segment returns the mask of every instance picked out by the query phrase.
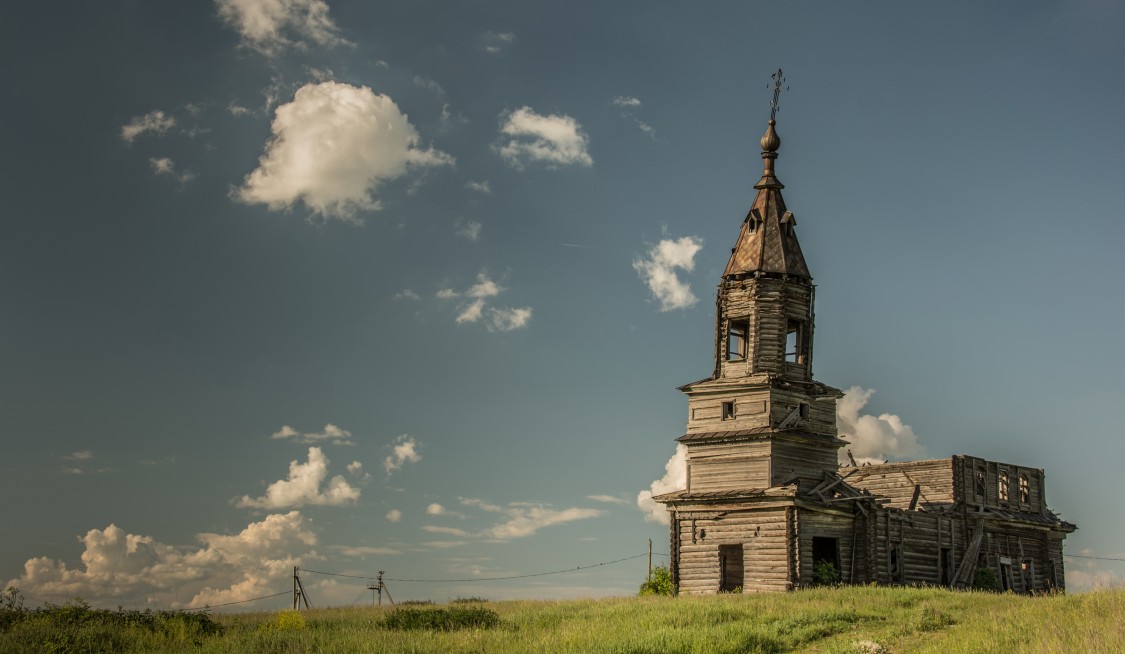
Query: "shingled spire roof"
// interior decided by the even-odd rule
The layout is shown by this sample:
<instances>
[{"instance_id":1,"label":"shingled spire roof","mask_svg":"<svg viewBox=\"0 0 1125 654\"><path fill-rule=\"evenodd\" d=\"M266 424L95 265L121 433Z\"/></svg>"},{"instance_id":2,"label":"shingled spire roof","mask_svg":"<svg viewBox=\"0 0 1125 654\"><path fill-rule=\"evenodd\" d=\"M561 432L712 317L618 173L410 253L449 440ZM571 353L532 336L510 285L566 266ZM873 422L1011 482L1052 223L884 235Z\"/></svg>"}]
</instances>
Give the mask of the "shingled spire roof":
<instances>
[{"instance_id":1,"label":"shingled spire roof","mask_svg":"<svg viewBox=\"0 0 1125 654\"><path fill-rule=\"evenodd\" d=\"M811 276L804 258L794 229L796 221L791 212L787 211L781 192L784 186L774 175L774 164L781 141L775 130L776 120L771 116L768 128L760 141L764 163L764 174L755 187L759 191L744 222L729 261L723 274L724 278L757 273L782 274L811 280Z\"/></svg>"}]
</instances>

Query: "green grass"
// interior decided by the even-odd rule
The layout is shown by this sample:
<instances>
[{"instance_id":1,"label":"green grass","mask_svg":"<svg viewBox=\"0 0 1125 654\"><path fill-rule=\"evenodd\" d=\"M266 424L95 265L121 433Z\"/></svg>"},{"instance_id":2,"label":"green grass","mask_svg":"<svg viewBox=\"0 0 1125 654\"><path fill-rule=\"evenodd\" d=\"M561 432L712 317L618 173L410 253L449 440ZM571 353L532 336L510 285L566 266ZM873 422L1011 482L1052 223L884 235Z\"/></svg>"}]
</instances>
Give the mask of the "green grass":
<instances>
[{"instance_id":1,"label":"green grass","mask_svg":"<svg viewBox=\"0 0 1125 654\"><path fill-rule=\"evenodd\" d=\"M361 652L416 653L426 652L551 653L558 652L636 654L679 653L717 654L808 652L831 654L878 652L927 652L945 654L1002 652L1125 652L1125 589L1066 596L1031 597L925 589L860 587L856 588L821 588L786 594L619 598L601 600L461 602L455 604L376 609L371 607L213 615L220 632L212 633L204 621L178 623L170 616L155 613L149 623L101 617L85 619L73 610L55 619L43 611L28 619L0 620L0 652L99 652L328 653Z\"/></svg>"}]
</instances>

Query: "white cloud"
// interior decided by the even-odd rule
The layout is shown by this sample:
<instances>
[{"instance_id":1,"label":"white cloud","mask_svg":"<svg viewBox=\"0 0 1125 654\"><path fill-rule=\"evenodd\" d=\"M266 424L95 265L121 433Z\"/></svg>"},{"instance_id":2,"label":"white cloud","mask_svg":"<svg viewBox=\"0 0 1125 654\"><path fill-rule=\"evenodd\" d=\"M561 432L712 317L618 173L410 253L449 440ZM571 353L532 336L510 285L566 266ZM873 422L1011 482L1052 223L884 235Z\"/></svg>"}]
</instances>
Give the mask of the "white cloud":
<instances>
[{"instance_id":1,"label":"white cloud","mask_svg":"<svg viewBox=\"0 0 1125 654\"><path fill-rule=\"evenodd\" d=\"M840 436L852 444L839 450L841 464L848 463L847 450L851 451L858 463L880 463L888 459L906 459L923 455L924 451L910 425L904 423L898 415L885 413L876 416L859 413L876 391L853 385L837 403L837 425Z\"/></svg>"},{"instance_id":2,"label":"white cloud","mask_svg":"<svg viewBox=\"0 0 1125 654\"><path fill-rule=\"evenodd\" d=\"M1125 587L1125 579L1116 570L1105 567L1108 562L1085 558L1076 558L1071 554L1065 556L1065 582L1068 593L1115 589ZM1084 557L1097 556L1120 559L1125 557L1125 552L1097 552L1089 548L1083 548L1076 553Z\"/></svg>"},{"instance_id":3,"label":"white cloud","mask_svg":"<svg viewBox=\"0 0 1125 654\"><path fill-rule=\"evenodd\" d=\"M491 54L497 54L512 44L515 39L515 35L509 32L499 33L489 31L481 34L481 40L484 50Z\"/></svg>"},{"instance_id":4,"label":"white cloud","mask_svg":"<svg viewBox=\"0 0 1125 654\"><path fill-rule=\"evenodd\" d=\"M394 299L404 299L408 300L417 301L421 299L421 298L416 292L411 289L403 289L403 290L395 294Z\"/></svg>"},{"instance_id":5,"label":"white cloud","mask_svg":"<svg viewBox=\"0 0 1125 654\"><path fill-rule=\"evenodd\" d=\"M403 553L399 550L388 547L362 546L331 546L327 549L338 552L344 556L353 557L381 556L397 555Z\"/></svg>"},{"instance_id":6,"label":"white cloud","mask_svg":"<svg viewBox=\"0 0 1125 654\"><path fill-rule=\"evenodd\" d=\"M589 138L582 132L580 123L567 115L540 115L525 106L508 115L500 130L507 142L497 145L498 154L512 167L519 169L530 163L542 163L550 167L565 165L581 165L590 166L593 162L587 151Z\"/></svg>"},{"instance_id":7,"label":"white cloud","mask_svg":"<svg viewBox=\"0 0 1125 654\"><path fill-rule=\"evenodd\" d=\"M387 474L390 475L401 468L406 462L417 463L422 459L421 455L418 451L420 444L412 437L404 433L397 438L392 445L392 454L386 457L384 461L384 468Z\"/></svg>"},{"instance_id":8,"label":"white cloud","mask_svg":"<svg viewBox=\"0 0 1125 654\"><path fill-rule=\"evenodd\" d=\"M391 509L385 516L386 520L393 523L396 523L400 521L402 517L402 511L395 509Z\"/></svg>"},{"instance_id":9,"label":"white cloud","mask_svg":"<svg viewBox=\"0 0 1125 654\"><path fill-rule=\"evenodd\" d=\"M446 509L442 505L438 503L431 503L426 510L427 515L442 515L446 513Z\"/></svg>"},{"instance_id":10,"label":"white cloud","mask_svg":"<svg viewBox=\"0 0 1125 654\"><path fill-rule=\"evenodd\" d=\"M290 461L288 478L274 482L267 487L266 493L263 497L255 498L246 495L236 501L236 505L243 508L262 508L266 509L293 508L309 505L338 506L356 502L362 492L348 483L343 476L338 475L329 479L325 488L321 488L327 477L329 460L318 447L310 447L308 451L308 460L305 464L296 460Z\"/></svg>"},{"instance_id":11,"label":"white cloud","mask_svg":"<svg viewBox=\"0 0 1125 654\"><path fill-rule=\"evenodd\" d=\"M315 557L316 534L311 531L308 521L297 510L285 514L273 514L249 525L236 535L198 534L199 548L182 548L163 544L148 536L130 534L113 524L103 529L91 529L82 539L81 567L72 569L64 562L42 557L27 560L22 575L4 585L19 587L27 596L58 603L79 596L97 606L148 605L157 608L197 608L272 594L282 588L293 567L307 557Z\"/></svg>"},{"instance_id":12,"label":"white cloud","mask_svg":"<svg viewBox=\"0 0 1125 654\"><path fill-rule=\"evenodd\" d=\"M348 45L347 41L338 36L338 28L329 16L329 8L325 0L216 0L219 15L222 20L241 34L244 44L269 57L275 56L287 48L306 49L310 43L323 46Z\"/></svg>"},{"instance_id":13,"label":"white cloud","mask_svg":"<svg viewBox=\"0 0 1125 654\"><path fill-rule=\"evenodd\" d=\"M271 435L271 439L291 439L301 443L313 443L326 441L336 445L355 445L351 439L352 435L350 431L341 428L328 422L322 431L301 433L288 425L283 425L281 429Z\"/></svg>"},{"instance_id":14,"label":"white cloud","mask_svg":"<svg viewBox=\"0 0 1125 654\"><path fill-rule=\"evenodd\" d=\"M424 525L421 530L431 533L435 533L459 537L466 537L470 535L467 531L458 528Z\"/></svg>"},{"instance_id":15,"label":"white cloud","mask_svg":"<svg viewBox=\"0 0 1125 654\"><path fill-rule=\"evenodd\" d=\"M238 104L232 100L226 107L227 112L233 116L239 117L254 113L251 110Z\"/></svg>"},{"instance_id":16,"label":"white cloud","mask_svg":"<svg viewBox=\"0 0 1125 654\"><path fill-rule=\"evenodd\" d=\"M598 495L588 495L587 498L595 501L613 504L630 505L629 501L615 496L600 494Z\"/></svg>"},{"instance_id":17,"label":"white cloud","mask_svg":"<svg viewBox=\"0 0 1125 654\"><path fill-rule=\"evenodd\" d=\"M521 308L505 308L501 309L493 308L489 308L489 320L488 327L489 331L510 331L524 327L528 324L532 316L532 309L529 307Z\"/></svg>"},{"instance_id":18,"label":"white cloud","mask_svg":"<svg viewBox=\"0 0 1125 654\"><path fill-rule=\"evenodd\" d=\"M665 473L663 477L652 482L649 490L645 490L638 493L636 504L643 513L646 521L655 522L666 525L670 524L670 519L666 508L653 500L653 496L685 489L687 484L686 447L683 443L677 445L675 453L665 464Z\"/></svg>"},{"instance_id":19,"label":"white cloud","mask_svg":"<svg viewBox=\"0 0 1125 654\"><path fill-rule=\"evenodd\" d=\"M488 306L489 300L503 292L506 289L490 279L486 272L480 272L477 277L477 282L464 292L459 292L448 288L439 290L436 295L440 299L467 298L459 308L459 312L455 320L457 324L474 323L487 316L486 327L491 332L510 331L524 327L529 323L533 312L530 307L514 308Z\"/></svg>"},{"instance_id":20,"label":"white cloud","mask_svg":"<svg viewBox=\"0 0 1125 654\"><path fill-rule=\"evenodd\" d=\"M660 311L664 312L687 308L694 305L698 300L691 290L690 286L679 278L676 270L681 269L690 273L694 268L694 257L701 250L703 243L701 238L688 236L676 240L664 239L651 249L647 258L635 258L632 265L660 304Z\"/></svg>"},{"instance_id":21,"label":"white cloud","mask_svg":"<svg viewBox=\"0 0 1125 654\"><path fill-rule=\"evenodd\" d=\"M470 181L465 184L465 188L472 191L486 195L491 193L490 183L486 180L481 182L474 181Z\"/></svg>"},{"instance_id":22,"label":"white cloud","mask_svg":"<svg viewBox=\"0 0 1125 654\"><path fill-rule=\"evenodd\" d=\"M292 101L277 108L271 129L272 134L259 161L259 166L246 177L242 186L233 192L235 199L248 204L263 203L273 210L287 209L300 202L321 217L354 220L356 211L380 209L380 203L373 195L383 182L398 178L412 168L452 165L455 161L448 154L432 149L419 149L419 134L389 96L376 94L369 88L328 81L304 86L297 90Z\"/></svg>"},{"instance_id":23,"label":"white cloud","mask_svg":"<svg viewBox=\"0 0 1125 654\"><path fill-rule=\"evenodd\" d=\"M426 541L419 544L426 549L450 549L468 544L468 541Z\"/></svg>"},{"instance_id":24,"label":"white cloud","mask_svg":"<svg viewBox=\"0 0 1125 654\"><path fill-rule=\"evenodd\" d=\"M514 502L505 507L493 504L474 498L461 498L461 503L466 506L473 506L488 512L504 514L507 520L486 529L475 535L502 540L531 536L541 529L548 526L602 516L605 512L601 510L574 507L560 510L552 509L539 503L523 502Z\"/></svg>"},{"instance_id":25,"label":"white cloud","mask_svg":"<svg viewBox=\"0 0 1125 654\"><path fill-rule=\"evenodd\" d=\"M362 462L355 460L347 465L346 469L349 473L358 475L362 473Z\"/></svg>"},{"instance_id":26,"label":"white cloud","mask_svg":"<svg viewBox=\"0 0 1125 654\"><path fill-rule=\"evenodd\" d=\"M121 129L121 138L131 144L137 137L147 133L154 133L161 136L176 124L176 120L171 116L166 115L163 111L156 110L141 116L135 117Z\"/></svg>"},{"instance_id":27,"label":"white cloud","mask_svg":"<svg viewBox=\"0 0 1125 654\"><path fill-rule=\"evenodd\" d=\"M623 108L638 108L643 105L640 100L634 97L624 96L617 96L610 102L615 106Z\"/></svg>"},{"instance_id":28,"label":"white cloud","mask_svg":"<svg viewBox=\"0 0 1125 654\"><path fill-rule=\"evenodd\" d=\"M195 178L196 174L188 170L178 171L172 159L165 157L158 158L154 157L149 160L155 174L160 175L166 175L172 177L182 184L185 184Z\"/></svg>"},{"instance_id":29,"label":"white cloud","mask_svg":"<svg viewBox=\"0 0 1125 654\"><path fill-rule=\"evenodd\" d=\"M85 460L91 460L94 456L93 452L89 450L85 450L83 451L77 451L63 457L68 460L74 460L78 461Z\"/></svg>"},{"instance_id":30,"label":"white cloud","mask_svg":"<svg viewBox=\"0 0 1125 654\"><path fill-rule=\"evenodd\" d=\"M467 239L471 241L477 241L480 237L482 226L480 222L472 221L467 221L459 217L454 223L455 233L456 235Z\"/></svg>"}]
</instances>

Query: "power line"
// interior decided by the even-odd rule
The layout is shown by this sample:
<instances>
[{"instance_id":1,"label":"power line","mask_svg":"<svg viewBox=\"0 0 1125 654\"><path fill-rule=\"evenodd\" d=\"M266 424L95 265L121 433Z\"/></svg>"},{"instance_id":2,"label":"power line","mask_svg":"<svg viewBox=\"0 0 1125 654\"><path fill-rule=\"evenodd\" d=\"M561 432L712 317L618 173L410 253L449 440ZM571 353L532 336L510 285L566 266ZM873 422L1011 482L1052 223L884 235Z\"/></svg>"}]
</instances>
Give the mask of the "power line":
<instances>
[{"instance_id":1,"label":"power line","mask_svg":"<svg viewBox=\"0 0 1125 654\"><path fill-rule=\"evenodd\" d=\"M199 608L178 609L174 610L183 612L190 611L202 611L227 606L252 602L255 601L277 597L284 595L289 595L291 591L283 591L283 592L271 595L258 597L249 599L231 602L221 604L209 605Z\"/></svg>"},{"instance_id":2,"label":"power line","mask_svg":"<svg viewBox=\"0 0 1125 654\"><path fill-rule=\"evenodd\" d=\"M1072 558L1088 559L1095 560L1118 561L1125 561L1125 558L1105 557L1088 556L1069 554L1065 554L1064 556Z\"/></svg>"},{"instance_id":3,"label":"power line","mask_svg":"<svg viewBox=\"0 0 1125 654\"><path fill-rule=\"evenodd\" d=\"M426 583L475 582L504 580L537 577L571 572L599 567L647 556L647 552L611 561L573 568L546 572L528 574L481 578L457 579L403 579L387 578L388 581Z\"/></svg>"},{"instance_id":4,"label":"power line","mask_svg":"<svg viewBox=\"0 0 1125 654\"><path fill-rule=\"evenodd\" d=\"M303 568L299 568L301 572L333 576L339 577L369 580L374 580L376 576L363 576L329 572L320 571Z\"/></svg>"}]
</instances>

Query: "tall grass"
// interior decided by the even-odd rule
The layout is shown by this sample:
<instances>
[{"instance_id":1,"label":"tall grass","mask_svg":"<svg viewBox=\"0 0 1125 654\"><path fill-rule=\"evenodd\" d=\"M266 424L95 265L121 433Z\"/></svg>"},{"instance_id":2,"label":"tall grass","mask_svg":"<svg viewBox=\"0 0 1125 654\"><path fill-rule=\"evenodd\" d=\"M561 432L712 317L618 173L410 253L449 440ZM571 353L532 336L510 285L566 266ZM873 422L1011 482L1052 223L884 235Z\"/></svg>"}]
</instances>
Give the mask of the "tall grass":
<instances>
[{"instance_id":1,"label":"tall grass","mask_svg":"<svg viewBox=\"0 0 1125 654\"><path fill-rule=\"evenodd\" d=\"M712 654L806 652L833 654L877 654L881 652L926 652L948 654L995 652L1125 652L1125 589L1080 595L1035 597L926 589L861 587L857 588L821 588L786 594L624 598L564 601L500 601L484 605L472 602L401 609L366 607L310 610L294 616L290 611L212 616L221 632L205 633L185 627L183 634L127 625L102 626L39 623L32 629L27 621L0 622L0 652L80 651L85 652L334 653L357 652L419 653L424 652L487 652L491 653L564 652L631 654ZM51 629L69 629L75 649L51 649Z\"/></svg>"}]
</instances>

